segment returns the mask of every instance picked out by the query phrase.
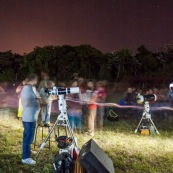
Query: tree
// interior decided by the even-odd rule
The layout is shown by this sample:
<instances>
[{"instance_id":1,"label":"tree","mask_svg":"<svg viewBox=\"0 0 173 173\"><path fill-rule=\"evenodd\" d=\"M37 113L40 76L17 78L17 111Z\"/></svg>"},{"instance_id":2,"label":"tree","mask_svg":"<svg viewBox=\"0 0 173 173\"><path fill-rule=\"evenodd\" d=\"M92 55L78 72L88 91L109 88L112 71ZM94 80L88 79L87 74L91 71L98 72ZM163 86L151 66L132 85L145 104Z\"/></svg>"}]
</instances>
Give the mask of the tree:
<instances>
[{"instance_id":1,"label":"tree","mask_svg":"<svg viewBox=\"0 0 173 173\"><path fill-rule=\"evenodd\" d=\"M137 70L139 63L135 57L133 57L131 51L128 49L120 49L122 50L111 52L113 53L109 54L108 64L108 68L110 69L114 79L114 75L116 81L120 81L123 77L132 75L136 75L137 71Z\"/></svg>"},{"instance_id":2,"label":"tree","mask_svg":"<svg viewBox=\"0 0 173 173\"><path fill-rule=\"evenodd\" d=\"M1 81L15 82L17 80L18 72L20 65L21 56L17 54L13 54L11 50L4 52L0 52L0 77Z\"/></svg>"},{"instance_id":3,"label":"tree","mask_svg":"<svg viewBox=\"0 0 173 173\"><path fill-rule=\"evenodd\" d=\"M82 77L91 79L94 78L98 78L98 76L100 69L100 64L102 63L103 53L98 50L94 48L89 45L80 45L75 47L76 52L76 56L78 60L80 65L79 66L79 73Z\"/></svg>"},{"instance_id":4,"label":"tree","mask_svg":"<svg viewBox=\"0 0 173 173\"><path fill-rule=\"evenodd\" d=\"M159 73L166 76L171 77L173 76L173 70L172 72L173 66L172 58L173 56L173 45L169 44L171 45L167 44L169 45L166 45L162 47L159 48L155 53L155 54L159 67L160 70Z\"/></svg>"}]
</instances>

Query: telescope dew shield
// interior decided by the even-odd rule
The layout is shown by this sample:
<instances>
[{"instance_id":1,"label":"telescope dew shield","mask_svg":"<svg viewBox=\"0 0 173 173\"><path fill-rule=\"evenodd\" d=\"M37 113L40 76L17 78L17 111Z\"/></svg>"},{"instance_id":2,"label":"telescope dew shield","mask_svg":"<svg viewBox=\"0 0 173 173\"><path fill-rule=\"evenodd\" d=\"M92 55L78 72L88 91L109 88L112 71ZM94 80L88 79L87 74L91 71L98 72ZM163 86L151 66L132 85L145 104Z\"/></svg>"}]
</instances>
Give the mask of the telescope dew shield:
<instances>
[{"instance_id":1,"label":"telescope dew shield","mask_svg":"<svg viewBox=\"0 0 173 173\"><path fill-rule=\"evenodd\" d=\"M147 95L143 95L144 99L144 101L156 101L157 98L155 94L149 94Z\"/></svg>"},{"instance_id":2,"label":"telescope dew shield","mask_svg":"<svg viewBox=\"0 0 173 173\"><path fill-rule=\"evenodd\" d=\"M72 88L66 88L64 89L60 88L59 87L57 91L58 95L63 94L72 94L79 93L79 87L74 87Z\"/></svg>"},{"instance_id":3,"label":"telescope dew shield","mask_svg":"<svg viewBox=\"0 0 173 173\"><path fill-rule=\"evenodd\" d=\"M79 93L79 87L72 87L74 88L70 88L70 93L72 94Z\"/></svg>"},{"instance_id":4,"label":"telescope dew shield","mask_svg":"<svg viewBox=\"0 0 173 173\"><path fill-rule=\"evenodd\" d=\"M138 95L137 98L137 104L141 104L146 101L156 101L157 97L155 94L149 94L147 95Z\"/></svg>"}]
</instances>

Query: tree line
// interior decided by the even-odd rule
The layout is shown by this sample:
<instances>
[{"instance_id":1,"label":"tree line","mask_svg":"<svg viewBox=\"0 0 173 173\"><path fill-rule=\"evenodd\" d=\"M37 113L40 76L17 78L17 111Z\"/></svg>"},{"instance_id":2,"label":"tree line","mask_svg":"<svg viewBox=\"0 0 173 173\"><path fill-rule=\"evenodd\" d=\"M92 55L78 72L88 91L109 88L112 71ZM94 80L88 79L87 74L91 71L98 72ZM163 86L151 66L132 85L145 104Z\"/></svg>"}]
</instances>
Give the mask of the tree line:
<instances>
[{"instance_id":1,"label":"tree line","mask_svg":"<svg viewBox=\"0 0 173 173\"><path fill-rule=\"evenodd\" d=\"M55 46L35 47L33 51L27 54L21 55L14 53L10 50L5 52L0 52L0 81L13 82L17 82L23 80L27 75L31 73L35 73L41 76L41 73L44 72L48 73L51 77L58 81L61 80L70 80L73 78L73 74L76 73L81 77L88 79L106 80L111 81L118 82L122 80L127 79L131 80L131 82L146 82L144 81L153 82L168 82L172 80L173 72L173 63L172 59L173 55L173 45L166 45L160 48L154 52L149 51L143 45L138 48L135 55L130 49L125 48L118 50L113 51L110 53L104 53L97 49L88 45L83 45L75 46L65 45L63 46Z\"/></svg>"}]
</instances>

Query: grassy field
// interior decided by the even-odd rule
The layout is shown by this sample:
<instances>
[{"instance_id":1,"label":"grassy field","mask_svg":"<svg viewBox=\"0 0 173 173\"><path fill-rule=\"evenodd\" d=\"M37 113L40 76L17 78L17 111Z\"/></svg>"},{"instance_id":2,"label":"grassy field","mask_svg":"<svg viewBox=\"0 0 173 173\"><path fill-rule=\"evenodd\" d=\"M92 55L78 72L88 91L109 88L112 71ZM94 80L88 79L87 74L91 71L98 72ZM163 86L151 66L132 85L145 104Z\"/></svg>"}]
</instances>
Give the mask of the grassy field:
<instances>
[{"instance_id":1,"label":"grassy field","mask_svg":"<svg viewBox=\"0 0 173 173\"><path fill-rule=\"evenodd\" d=\"M123 121L113 122L107 121L105 120L103 131L96 131L93 139L108 156L112 159L115 170L116 173L169 173L173 172L173 123L165 123L161 122L156 124L161 135L144 136L140 134L135 134L134 131L138 123L139 122L132 122L128 121L124 122ZM45 147L40 153L39 157L38 157L36 166L23 165L21 162L21 158L22 138L23 129L21 121L17 120L16 116L17 110L15 109L11 109L4 112L1 109L0 116L0 173L52 173L52 164L55 156L58 152L57 143L55 142L51 142L51 150ZM77 139L78 145L80 149L84 144L91 138L84 133L85 126L81 135L74 132L74 135ZM37 146L36 151L40 148ZM38 139L38 143L42 143ZM54 118L57 116L53 114Z\"/></svg>"}]
</instances>

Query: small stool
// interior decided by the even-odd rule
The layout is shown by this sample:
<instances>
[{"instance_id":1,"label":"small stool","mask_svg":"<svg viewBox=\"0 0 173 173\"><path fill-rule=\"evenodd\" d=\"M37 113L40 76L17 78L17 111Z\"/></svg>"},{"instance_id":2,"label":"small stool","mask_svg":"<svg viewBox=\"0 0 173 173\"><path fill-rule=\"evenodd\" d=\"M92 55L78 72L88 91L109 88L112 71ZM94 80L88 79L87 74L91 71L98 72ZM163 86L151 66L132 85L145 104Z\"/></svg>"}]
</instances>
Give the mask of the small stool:
<instances>
[{"instance_id":1,"label":"small stool","mask_svg":"<svg viewBox=\"0 0 173 173\"><path fill-rule=\"evenodd\" d=\"M38 124L36 128L35 135L34 145L34 149L35 149L37 138L38 129L41 128L42 133L41 138L43 142L43 140L44 129L46 129L48 130L48 135L52 126L50 126L43 124ZM48 147L50 151L50 144L51 140L50 142L50 136L48 140L49 142L49 144ZM54 133L55 133L55 132L54 131Z\"/></svg>"}]
</instances>

